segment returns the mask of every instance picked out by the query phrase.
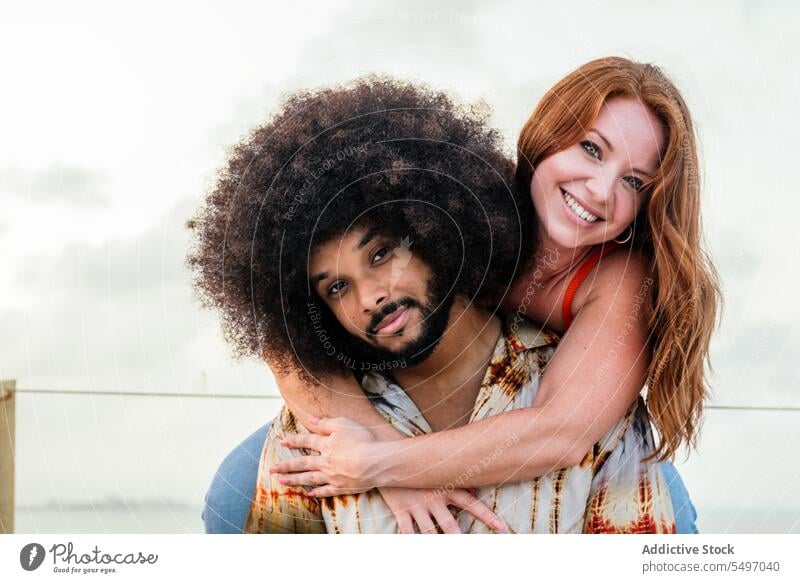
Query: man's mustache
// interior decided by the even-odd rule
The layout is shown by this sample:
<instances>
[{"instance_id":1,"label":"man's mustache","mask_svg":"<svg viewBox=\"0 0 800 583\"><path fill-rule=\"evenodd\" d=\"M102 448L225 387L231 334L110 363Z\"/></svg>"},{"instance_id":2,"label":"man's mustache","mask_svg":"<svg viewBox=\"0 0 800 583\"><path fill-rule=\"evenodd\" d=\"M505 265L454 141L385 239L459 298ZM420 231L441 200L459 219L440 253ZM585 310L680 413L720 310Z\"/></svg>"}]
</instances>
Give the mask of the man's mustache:
<instances>
[{"instance_id":1,"label":"man's mustache","mask_svg":"<svg viewBox=\"0 0 800 583\"><path fill-rule=\"evenodd\" d=\"M419 303L411 297L405 297L398 300L393 301L387 304L378 312L374 314L366 331L368 336L373 337L377 335L376 327L379 325L382 320L402 307L419 307Z\"/></svg>"}]
</instances>

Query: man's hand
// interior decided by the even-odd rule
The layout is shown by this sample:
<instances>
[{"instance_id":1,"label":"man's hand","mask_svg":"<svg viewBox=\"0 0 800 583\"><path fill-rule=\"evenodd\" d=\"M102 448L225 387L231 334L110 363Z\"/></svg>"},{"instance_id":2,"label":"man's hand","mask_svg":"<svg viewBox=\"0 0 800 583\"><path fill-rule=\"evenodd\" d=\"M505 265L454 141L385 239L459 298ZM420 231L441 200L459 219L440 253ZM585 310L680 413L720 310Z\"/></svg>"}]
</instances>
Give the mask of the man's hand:
<instances>
[{"instance_id":1,"label":"man's hand","mask_svg":"<svg viewBox=\"0 0 800 583\"><path fill-rule=\"evenodd\" d=\"M468 512L491 528L502 532L505 527L501 520L481 501L464 489L423 489L387 487L378 490L397 520L399 534L414 534L414 523L422 534L437 534L437 527L444 534L459 534L461 531L448 506L454 506Z\"/></svg>"}]
</instances>

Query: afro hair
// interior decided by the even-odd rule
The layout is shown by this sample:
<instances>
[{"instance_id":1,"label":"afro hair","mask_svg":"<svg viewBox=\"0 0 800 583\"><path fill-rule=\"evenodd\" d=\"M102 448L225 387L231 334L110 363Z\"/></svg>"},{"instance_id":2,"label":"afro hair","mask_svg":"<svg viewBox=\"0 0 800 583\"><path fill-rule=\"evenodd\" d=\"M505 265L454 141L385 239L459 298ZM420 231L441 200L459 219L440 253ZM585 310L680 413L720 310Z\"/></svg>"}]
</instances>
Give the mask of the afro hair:
<instances>
[{"instance_id":1,"label":"afro hair","mask_svg":"<svg viewBox=\"0 0 800 583\"><path fill-rule=\"evenodd\" d=\"M347 347L347 334L311 287L307 268L312 249L359 225L370 226L389 236L413 240L413 249L455 296L463 296L489 310L496 311L514 278L532 255L533 208L528 193L514 183L514 165L501 146L501 135L488 125L489 111L485 105L462 106L446 94L417 84L371 75L342 85L294 94L285 99L276 114L235 147L194 217L186 223L194 235L187 262L193 273L195 289L204 306L220 311L223 331L236 357L263 357L275 370L296 372L313 383L317 375L345 372L343 358L334 358L321 345L320 330Z\"/></svg>"}]
</instances>

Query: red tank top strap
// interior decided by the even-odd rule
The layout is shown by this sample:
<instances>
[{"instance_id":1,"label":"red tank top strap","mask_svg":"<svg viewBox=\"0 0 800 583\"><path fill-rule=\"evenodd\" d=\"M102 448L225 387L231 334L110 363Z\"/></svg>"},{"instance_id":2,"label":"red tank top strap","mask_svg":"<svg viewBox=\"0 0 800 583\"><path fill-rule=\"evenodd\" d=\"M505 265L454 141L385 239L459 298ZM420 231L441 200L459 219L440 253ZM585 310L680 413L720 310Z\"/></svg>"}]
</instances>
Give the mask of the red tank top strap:
<instances>
[{"instance_id":1,"label":"red tank top strap","mask_svg":"<svg viewBox=\"0 0 800 583\"><path fill-rule=\"evenodd\" d=\"M606 255L617 248L620 245L613 241L609 241L602 246L595 249L580 267L568 284L562 305L562 315L564 323L564 329L566 330L572 322L572 304L573 298L578 288L595 265Z\"/></svg>"}]
</instances>

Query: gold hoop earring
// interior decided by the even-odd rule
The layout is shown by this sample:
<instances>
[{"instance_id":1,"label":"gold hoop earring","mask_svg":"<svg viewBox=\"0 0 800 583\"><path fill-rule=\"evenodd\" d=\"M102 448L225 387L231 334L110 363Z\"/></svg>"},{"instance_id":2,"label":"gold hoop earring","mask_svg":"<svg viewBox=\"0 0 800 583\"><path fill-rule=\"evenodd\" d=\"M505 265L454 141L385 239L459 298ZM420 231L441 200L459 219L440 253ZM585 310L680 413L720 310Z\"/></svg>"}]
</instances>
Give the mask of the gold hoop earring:
<instances>
[{"instance_id":1,"label":"gold hoop earring","mask_svg":"<svg viewBox=\"0 0 800 583\"><path fill-rule=\"evenodd\" d=\"M613 241L619 244L624 244L631 240L633 236L633 229L630 225L628 228L628 233L627 237L623 240L613 239Z\"/></svg>"}]
</instances>

